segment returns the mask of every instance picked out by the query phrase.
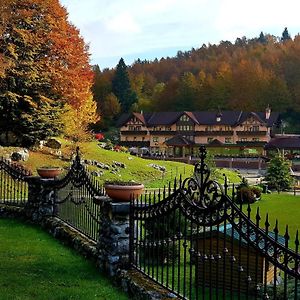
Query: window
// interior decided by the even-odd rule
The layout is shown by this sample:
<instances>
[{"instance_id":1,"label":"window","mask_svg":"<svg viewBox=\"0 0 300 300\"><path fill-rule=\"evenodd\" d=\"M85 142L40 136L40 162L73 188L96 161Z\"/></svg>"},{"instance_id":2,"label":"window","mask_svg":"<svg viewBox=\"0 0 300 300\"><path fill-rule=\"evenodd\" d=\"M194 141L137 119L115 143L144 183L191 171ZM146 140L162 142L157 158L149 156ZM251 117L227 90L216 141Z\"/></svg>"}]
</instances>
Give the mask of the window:
<instances>
[{"instance_id":1,"label":"window","mask_svg":"<svg viewBox=\"0 0 300 300\"><path fill-rule=\"evenodd\" d=\"M153 142L158 142L158 137L153 137Z\"/></svg>"},{"instance_id":2,"label":"window","mask_svg":"<svg viewBox=\"0 0 300 300\"><path fill-rule=\"evenodd\" d=\"M213 140L213 138L212 137L208 137L207 139L207 143L211 143Z\"/></svg>"},{"instance_id":3,"label":"window","mask_svg":"<svg viewBox=\"0 0 300 300\"><path fill-rule=\"evenodd\" d=\"M128 141L128 137L126 135L125 140L126 141Z\"/></svg>"},{"instance_id":4,"label":"window","mask_svg":"<svg viewBox=\"0 0 300 300\"><path fill-rule=\"evenodd\" d=\"M134 130L134 126L129 126L129 130L132 131Z\"/></svg>"},{"instance_id":5,"label":"window","mask_svg":"<svg viewBox=\"0 0 300 300\"><path fill-rule=\"evenodd\" d=\"M252 138L252 141L257 142L259 141L259 138Z\"/></svg>"},{"instance_id":6,"label":"window","mask_svg":"<svg viewBox=\"0 0 300 300\"><path fill-rule=\"evenodd\" d=\"M145 139L145 137L142 137L142 141L146 140Z\"/></svg>"},{"instance_id":7,"label":"window","mask_svg":"<svg viewBox=\"0 0 300 300\"><path fill-rule=\"evenodd\" d=\"M192 141L194 141L194 136L191 136L187 135L189 136L184 136L187 140Z\"/></svg>"},{"instance_id":8,"label":"window","mask_svg":"<svg viewBox=\"0 0 300 300\"><path fill-rule=\"evenodd\" d=\"M182 115L184 116L181 116L180 121L189 121L189 119L186 115Z\"/></svg>"},{"instance_id":9,"label":"window","mask_svg":"<svg viewBox=\"0 0 300 300\"><path fill-rule=\"evenodd\" d=\"M206 131L213 131L213 126L207 126L206 129Z\"/></svg>"},{"instance_id":10,"label":"window","mask_svg":"<svg viewBox=\"0 0 300 300\"><path fill-rule=\"evenodd\" d=\"M259 126L255 125L257 126L253 126L252 128L252 131L259 131Z\"/></svg>"},{"instance_id":11,"label":"window","mask_svg":"<svg viewBox=\"0 0 300 300\"><path fill-rule=\"evenodd\" d=\"M141 129L141 126L136 126L135 130L138 131L142 130Z\"/></svg>"},{"instance_id":12,"label":"window","mask_svg":"<svg viewBox=\"0 0 300 300\"><path fill-rule=\"evenodd\" d=\"M167 131L171 131L171 127L170 126L166 126L165 129Z\"/></svg>"},{"instance_id":13,"label":"window","mask_svg":"<svg viewBox=\"0 0 300 300\"><path fill-rule=\"evenodd\" d=\"M134 141L136 141L136 139L138 138L134 137Z\"/></svg>"},{"instance_id":14,"label":"window","mask_svg":"<svg viewBox=\"0 0 300 300\"><path fill-rule=\"evenodd\" d=\"M226 131L230 131L231 129L231 127L229 126L225 126L224 130Z\"/></svg>"},{"instance_id":15,"label":"window","mask_svg":"<svg viewBox=\"0 0 300 300\"><path fill-rule=\"evenodd\" d=\"M225 143L227 144L231 144L232 142L232 141L231 137L225 137Z\"/></svg>"},{"instance_id":16,"label":"window","mask_svg":"<svg viewBox=\"0 0 300 300\"><path fill-rule=\"evenodd\" d=\"M247 140L247 138L241 138L241 142L246 142Z\"/></svg>"}]
</instances>

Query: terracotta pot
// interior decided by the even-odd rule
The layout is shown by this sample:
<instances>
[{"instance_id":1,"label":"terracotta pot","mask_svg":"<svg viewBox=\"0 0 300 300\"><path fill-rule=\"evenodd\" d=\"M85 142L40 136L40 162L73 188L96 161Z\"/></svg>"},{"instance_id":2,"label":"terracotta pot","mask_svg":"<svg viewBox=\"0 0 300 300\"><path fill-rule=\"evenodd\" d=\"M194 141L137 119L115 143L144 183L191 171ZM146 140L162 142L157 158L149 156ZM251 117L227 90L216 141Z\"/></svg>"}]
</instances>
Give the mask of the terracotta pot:
<instances>
[{"instance_id":1,"label":"terracotta pot","mask_svg":"<svg viewBox=\"0 0 300 300\"><path fill-rule=\"evenodd\" d=\"M132 198L136 198L142 194L144 190L144 185L142 184L136 183L138 184L131 185L105 184L105 189L107 194L113 201L122 202L129 202Z\"/></svg>"},{"instance_id":2,"label":"terracotta pot","mask_svg":"<svg viewBox=\"0 0 300 300\"><path fill-rule=\"evenodd\" d=\"M61 174L62 170L61 168L57 168L53 167L54 168L37 168L37 173L38 173L40 177L50 179L50 178L54 178Z\"/></svg>"}]
</instances>

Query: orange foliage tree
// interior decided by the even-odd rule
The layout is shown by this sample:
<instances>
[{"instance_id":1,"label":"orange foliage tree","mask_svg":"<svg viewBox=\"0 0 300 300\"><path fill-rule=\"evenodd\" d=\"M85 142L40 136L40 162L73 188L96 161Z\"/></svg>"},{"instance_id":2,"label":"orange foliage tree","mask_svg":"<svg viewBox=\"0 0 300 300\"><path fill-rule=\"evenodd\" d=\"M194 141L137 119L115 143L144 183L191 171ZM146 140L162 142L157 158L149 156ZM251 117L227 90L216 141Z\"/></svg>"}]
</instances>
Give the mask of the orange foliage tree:
<instances>
[{"instance_id":1,"label":"orange foliage tree","mask_svg":"<svg viewBox=\"0 0 300 300\"><path fill-rule=\"evenodd\" d=\"M91 88L93 80L93 74L89 62L88 49L78 31L67 19L68 15L66 9L60 5L59 0L25 0L19 1L5 0L0 2L0 66L0 112L7 116L0 123L0 129L5 133L2 137L2 142L20 144L32 144L38 139L42 139L50 135L57 134L62 131L65 120L60 117L64 111L63 107L67 104L69 109L73 110L78 117L77 124L78 128L86 127L86 118L78 113L82 108L89 109L89 122L95 122L97 118L95 105L85 104L91 101Z\"/></svg>"}]
</instances>

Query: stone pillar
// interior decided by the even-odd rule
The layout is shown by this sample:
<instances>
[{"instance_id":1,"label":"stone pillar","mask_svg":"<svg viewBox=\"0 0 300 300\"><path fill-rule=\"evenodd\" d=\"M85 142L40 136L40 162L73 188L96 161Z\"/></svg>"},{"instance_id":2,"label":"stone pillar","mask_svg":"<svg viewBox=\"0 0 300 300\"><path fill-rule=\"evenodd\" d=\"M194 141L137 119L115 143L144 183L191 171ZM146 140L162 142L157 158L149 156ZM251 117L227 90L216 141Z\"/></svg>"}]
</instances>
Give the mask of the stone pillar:
<instances>
[{"instance_id":1,"label":"stone pillar","mask_svg":"<svg viewBox=\"0 0 300 300\"><path fill-rule=\"evenodd\" d=\"M53 216L55 207L54 206L55 196L55 192L53 188L49 184L49 182L53 182L53 179L43 179L39 177L30 177L27 179L28 183L28 201L25 207L25 212L27 217L29 217L34 221L38 222L42 220L42 219L46 217Z\"/></svg>"},{"instance_id":2,"label":"stone pillar","mask_svg":"<svg viewBox=\"0 0 300 300\"><path fill-rule=\"evenodd\" d=\"M98 244L97 246L98 254L98 263L101 270L105 272L110 276L115 276L119 270L125 270L129 268L129 210L130 204L129 202L123 203L112 202L111 198L107 197L99 197L100 208L101 221Z\"/></svg>"}]
</instances>

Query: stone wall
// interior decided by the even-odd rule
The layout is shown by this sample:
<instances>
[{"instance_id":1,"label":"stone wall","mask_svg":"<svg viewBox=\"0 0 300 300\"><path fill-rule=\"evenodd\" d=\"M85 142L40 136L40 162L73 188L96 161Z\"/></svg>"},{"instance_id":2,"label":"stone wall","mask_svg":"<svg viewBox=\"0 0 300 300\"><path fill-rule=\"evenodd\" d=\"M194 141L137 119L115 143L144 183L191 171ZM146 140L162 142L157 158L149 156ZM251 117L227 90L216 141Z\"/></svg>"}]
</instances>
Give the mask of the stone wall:
<instances>
[{"instance_id":1,"label":"stone wall","mask_svg":"<svg viewBox=\"0 0 300 300\"><path fill-rule=\"evenodd\" d=\"M115 284L129 294L130 299L147 300L170 299L177 299L177 297L153 282L139 272L134 270L130 270L129 257L129 203L114 203L108 196L98 200L101 207L101 229L99 233L99 238L97 243L84 235L57 217L52 216L54 209L54 203L51 199L53 194L44 188L38 190L39 185L38 180L34 179L32 186L38 193L28 203L25 208L16 207L4 205L0 205L0 217L13 218L18 218L40 226L54 237L63 243L73 248L79 253L88 259L94 261L101 271L106 273L112 279ZM28 194L32 195L33 190Z\"/></svg>"}]
</instances>

